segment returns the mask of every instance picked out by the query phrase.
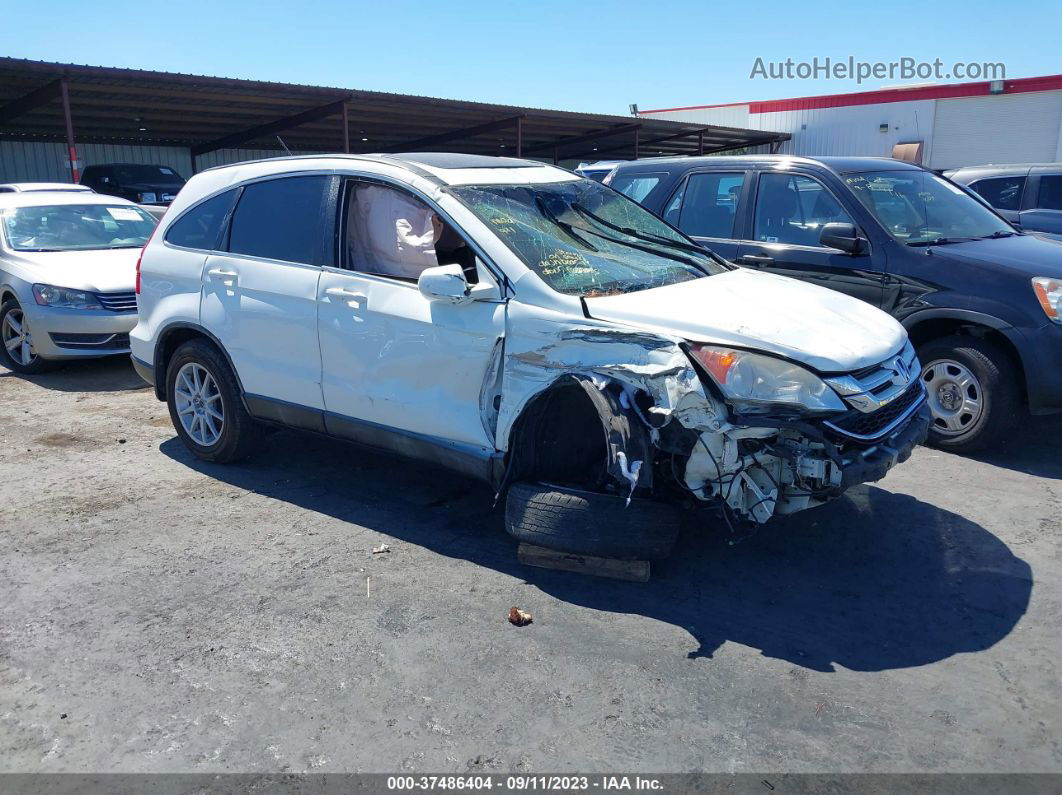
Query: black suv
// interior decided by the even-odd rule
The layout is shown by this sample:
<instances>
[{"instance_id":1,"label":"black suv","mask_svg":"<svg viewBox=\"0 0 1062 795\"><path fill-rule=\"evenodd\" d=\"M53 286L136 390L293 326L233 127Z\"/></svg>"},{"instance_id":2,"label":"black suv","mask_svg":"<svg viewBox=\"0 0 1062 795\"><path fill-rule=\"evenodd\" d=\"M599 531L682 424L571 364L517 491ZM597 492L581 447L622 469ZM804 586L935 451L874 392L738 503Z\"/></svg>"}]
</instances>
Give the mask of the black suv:
<instances>
[{"instance_id":1,"label":"black suv","mask_svg":"<svg viewBox=\"0 0 1062 795\"><path fill-rule=\"evenodd\" d=\"M1023 405L1037 415L1062 411L1062 242L1022 233L959 186L917 165L889 159L747 155L645 160L618 165L605 181L722 256L741 265L801 279L858 297L892 314L906 327L918 352L934 418L929 441L943 448L967 452L998 440L1022 414Z\"/></svg>"},{"instance_id":2,"label":"black suv","mask_svg":"<svg viewBox=\"0 0 1062 795\"><path fill-rule=\"evenodd\" d=\"M1023 230L1040 232L1056 238L1062 238L1062 163L967 167L944 173L948 178L975 191L998 211L1000 215Z\"/></svg>"},{"instance_id":3,"label":"black suv","mask_svg":"<svg viewBox=\"0 0 1062 795\"><path fill-rule=\"evenodd\" d=\"M102 194L116 196L135 202L144 204L167 205L171 203L186 180L170 167L162 165L128 164L87 165L79 182Z\"/></svg>"}]
</instances>

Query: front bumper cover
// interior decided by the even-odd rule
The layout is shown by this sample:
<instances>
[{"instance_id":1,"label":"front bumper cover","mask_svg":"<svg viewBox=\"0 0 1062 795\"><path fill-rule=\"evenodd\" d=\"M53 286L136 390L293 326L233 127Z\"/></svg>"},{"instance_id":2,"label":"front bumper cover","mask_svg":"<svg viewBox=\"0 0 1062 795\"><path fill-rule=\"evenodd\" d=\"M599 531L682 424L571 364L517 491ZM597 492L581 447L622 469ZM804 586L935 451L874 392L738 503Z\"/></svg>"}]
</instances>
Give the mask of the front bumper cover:
<instances>
[{"instance_id":1,"label":"front bumper cover","mask_svg":"<svg viewBox=\"0 0 1062 795\"><path fill-rule=\"evenodd\" d=\"M907 460L915 447L925 441L932 421L932 416L928 403L923 400L922 404L912 415L907 423L869 448L855 448L843 454L840 462L842 477L841 482L835 491L838 494L858 484L877 481L883 478L892 467Z\"/></svg>"}]
</instances>

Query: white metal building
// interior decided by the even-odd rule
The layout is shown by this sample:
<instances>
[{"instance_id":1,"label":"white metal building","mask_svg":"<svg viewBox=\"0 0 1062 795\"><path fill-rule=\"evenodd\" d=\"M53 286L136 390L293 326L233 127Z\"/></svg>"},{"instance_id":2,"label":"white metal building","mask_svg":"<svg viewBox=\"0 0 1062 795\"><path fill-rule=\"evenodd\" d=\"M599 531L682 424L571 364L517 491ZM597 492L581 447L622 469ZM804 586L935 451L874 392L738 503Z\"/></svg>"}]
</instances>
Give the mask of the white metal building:
<instances>
[{"instance_id":1,"label":"white metal building","mask_svg":"<svg viewBox=\"0 0 1062 795\"><path fill-rule=\"evenodd\" d=\"M998 81L902 87L865 92L721 105L708 105L640 111L639 116L788 133L792 137L775 149L779 152L800 155L894 156L919 162L937 170L989 163L1062 162L1062 75Z\"/></svg>"}]
</instances>

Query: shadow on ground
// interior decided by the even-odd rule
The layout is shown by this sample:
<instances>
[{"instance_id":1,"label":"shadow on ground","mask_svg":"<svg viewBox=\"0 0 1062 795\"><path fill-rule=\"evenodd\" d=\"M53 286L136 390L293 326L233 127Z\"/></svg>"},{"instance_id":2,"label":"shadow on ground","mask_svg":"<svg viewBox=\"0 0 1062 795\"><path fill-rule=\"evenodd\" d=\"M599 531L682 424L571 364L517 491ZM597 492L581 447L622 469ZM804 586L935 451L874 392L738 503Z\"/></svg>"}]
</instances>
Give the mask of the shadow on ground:
<instances>
[{"instance_id":1,"label":"shadow on ground","mask_svg":"<svg viewBox=\"0 0 1062 795\"><path fill-rule=\"evenodd\" d=\"M104 358L69 361L59 369L38 375L25 375L0 367L0 378L21 379L50 390L83 393L124 391L149 388L147 384L135 373L128 355L120 355Z\"/></svg>"},{"instance_id":2,"label":"shadow on ground","mask_svg":"<svg viewBox=\"0 0 1062 795\"><path fill-rule=\"evenodd\" d=\"M1059 440L1062 436L1062 414L1036 417L1023 417L1012 433L995 448L983 451L972 456L977 460L997 466L1041 477L1062 479L1062 457L1059 453Z\"/></svg>"},{"instance_id":3,"label":"shadow on ground","mask_svg":"<svg viewBox=\"0 0 1062 795\"><path fill-rule=\"evenodd\" d=\"M522 566L516 561L515 543L504 533L501 510L489 510L494 495L477 483L422 466L377 455L335 440L283 431L270 437L256 457L241 465L221 466L196 460L176 438L163 442L161 452L196 471L314 512L346 520L450 557L463 559L527 581L559 600L603 611L642 615L685 628L700 645L689 657L711 657L724 642L732 641L806 668L830 672L835 664L862 672L925 665L956 654L987 649L1007 635L1027 609L1032 583L1031 568L990 532L960 516L909 497L871 486L858 487L835 503L775 522L738 546L724 544L712 527L688 535L670 560L654 565L653 580L647 584L624 583Z\"/></svg>"}]
</instances>

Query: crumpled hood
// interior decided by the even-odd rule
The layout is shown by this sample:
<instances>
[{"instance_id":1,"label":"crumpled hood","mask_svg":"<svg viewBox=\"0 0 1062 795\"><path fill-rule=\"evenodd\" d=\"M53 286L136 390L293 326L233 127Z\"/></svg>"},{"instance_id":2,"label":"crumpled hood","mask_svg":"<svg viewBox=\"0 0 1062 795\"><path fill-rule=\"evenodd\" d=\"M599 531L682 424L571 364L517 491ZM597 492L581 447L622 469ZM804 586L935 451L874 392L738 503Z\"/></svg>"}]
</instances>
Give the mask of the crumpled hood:
<instances>
[{"instance_id":1,"label":"crumpled hood","mask_svg":"<svg viewBox=\"0 0 1062 795\"><path fill-rule=\"evenodd\" d=\"M17 263L19 275L27 281L96 292L132 291L135 286L135 270L141 247L104 250L50 252L13 252L9 255L9 263Z\"/></svg>"},{"instance_id":2,"label":"crumpled hood","mask_svg":"<svg viewBox=\"0 0 1062 795\"><path fill-rule=\"evenodd\" d=\"M862 301L831 290L784 277L740 268L718 275L633 293L585 299L592 318L662 331L695 342L715 343L765 351L790 358L821 372L853 371L882 361L902 348L907 336L901 325L886 313Z\"/></svg>"}]
</instances>

